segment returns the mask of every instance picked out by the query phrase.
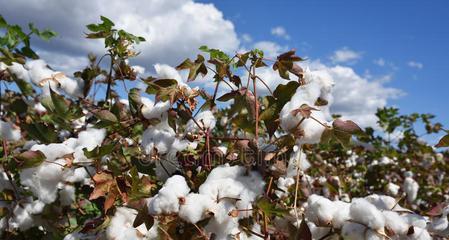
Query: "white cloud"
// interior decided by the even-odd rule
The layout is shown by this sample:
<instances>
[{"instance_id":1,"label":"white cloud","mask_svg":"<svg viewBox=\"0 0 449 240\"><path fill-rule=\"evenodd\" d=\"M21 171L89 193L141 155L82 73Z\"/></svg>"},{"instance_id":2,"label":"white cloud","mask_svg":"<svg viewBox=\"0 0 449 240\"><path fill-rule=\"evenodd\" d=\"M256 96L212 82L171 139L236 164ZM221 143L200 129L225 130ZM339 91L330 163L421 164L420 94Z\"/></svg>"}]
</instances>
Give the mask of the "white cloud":
<instances>
[{"instance_id":1,"label":"white cloud","mask_svg":"<svg viewBox=\"0 0 449 240\"><path fill-rule=\"evenodd\" d=\"M264 56L268 57L269 58L275 58L282 53L288 51L288 47L286 46L282 46L274 42L268 41L259 41L261 42L256 42L253 46L253 48L256 48L261 50L264 52Z\"/></svg>"},{"instance_id":2,"label":"white cloud","mask_svg":"<svg viewBox=\"0 0 449 240\"><path fill-rule=\"evenodd\" d=\"M373 61L373 63L377 65L382 67L385 66L386 63L384 59L382 58L380 58Z\"/></svg>"},{"instance_id":3,"label":"white cloud","mask_svg":"<svg viewBox=\"0 0 449 240\"><path fill-rule=\"evenodd\" d=\"M330 108L331 113L336 114L340 114L346 119L351 119L363 127L371 126L377 128L377 120L375 113L377 109L387 105L388 100L398 98L405 94L400 90L384 86L384 83L391 79L392 75L386 75L376 79L370 80L357 74L351 67L341 66L335 66L331 67L323 64L317 61L306 64L301 64L303 68L308 67L313 71L321 71L321 75L331 77L335 83L332 93L333 97L333 101ZM273 92L277 84L286 84L287 80L282 79L270 68L262 68L257 70L257 74L265 81ZM268 91L265 86L259 83L258 88L259 94L266 95Z\"/></svg>"},{"instance_id":4,"label":"white cloud","mask_svg":"<svg viewBox=\"0 0 449 240\"><path fill-rule=\"evenodd\" d=\"M224 19L223 14L212 4L197 3L191 0L174 0L170 1L152 0L135 0L131 1L111 0L104 0L92 1L88 0L64 1L37 0L33 1L21 0L10 1L0 0L2 7L2 13L8 21L25 25L28 21L36 22L39 27L49 27L61 34L49 43L38 43L39 48L48 52L64 53L70 56L85 56L89 51L101 55L103 45L101 41L84 39L83 33L87 31L85 27L86 24L100 22L99 16L103 15L114 21L118 27L137 35L145 37L148 41L139 45L138 49L141 53L134 62L147 68L158 62L167 63L171 65L177 65L187 57L194 57L200 45L207 45L214 48L218 48L228 52L232 52L239 48L239 41L232 22Z\"/></svg>"},{"instance_id":5,"label":"white cloud","mask_svg":"<svg viewBox=\"0 0 449 240\"><path fill-rule=\"evenodd\" d=\"M422 63L414 61L409 61L407 64L409 67L418 69L422 69L424 66Z\"/></svg>"},{"instance_id":6,"label":"white cloud","mask_svg":"<svg viewBox=\"0 0 449 240\"><path fill-rule=\"evenodd\" d=\"M247 34L242 34L241 39L244 40L242 41L247 43L252 42L253 39L252 39L251 35Z\"/></svg>"},{"instance_id":7,"label":"white cloud","mask_svg":"<svg viewBox=\"0 0 449 240\"><path fill-rule=\"evenodd\" d=\"M271 34L278 37L282 38L289 41L290 37L285 28L281 26L278 26L271 29Z\"/></svg>"},{"instance_id":8,"label":"white cloud","mask_svg":"<svg viewBox=\"0 0 449 240\"><path fill-rule=\"evenodd\" d=\"M338 50L336 50L330 58L330 60L334 63L354 63L362 57L362 54L363 53L354 51L346 47L343 48Z\"/></svg>"}]
</instances>

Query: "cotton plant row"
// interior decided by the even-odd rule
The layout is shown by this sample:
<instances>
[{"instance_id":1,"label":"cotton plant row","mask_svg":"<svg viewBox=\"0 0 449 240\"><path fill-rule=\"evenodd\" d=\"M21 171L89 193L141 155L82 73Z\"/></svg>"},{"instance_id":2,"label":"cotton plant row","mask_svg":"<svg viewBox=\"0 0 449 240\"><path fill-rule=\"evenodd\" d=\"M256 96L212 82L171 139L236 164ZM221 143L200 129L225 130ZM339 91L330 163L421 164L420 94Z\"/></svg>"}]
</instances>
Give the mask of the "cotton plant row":
<instances>
[{"instance_id":1,"label":"cotton plant row","mask_svg":"<svg viewBox=\"0 0 449 240\"><path fill-rule=\"evenodd\" d=\"M31 49L29 36L36 35L44 39L55 34L47 30L41 31L30 25L30 34L0 18L0 28L7 29L1 38L0 79L7 89L2 89L0 132L2 140L2 163L0 169L0 235L2 239L34 238L39 239L267 239L425 239L448 237L448 198L447 153L441 153L419 140L413 124L421 119L428 134L442 131L441 124L431 122L431 115L400 115L393 109L382 109L378 111L379 124L385 134L402 130L403 136L395 145L371 129L363 130L352 121L331 114L333 79L325 71L310 70L293 49L270 60L258 49L230 56L219 50L203 46L196 59L187 59L176 67L155 63L153 76L148 76L142 67L129 65L138 54L133 47L146 39L116 28L111 20L101 16L101 23L88 25L87 38L104 40L106 53L99 57L89 54L89 65L71 75L52 68ZM272 89L257 72L272 68L285 82ZM125 85L137 80L143 88L130 88ZM214 85L212 89L200 87L208 81ZM268 94L260 95L260 87L266 88ZM98 95L101 88L105 90L105 96Z\"/></svg>"}]
</instances>

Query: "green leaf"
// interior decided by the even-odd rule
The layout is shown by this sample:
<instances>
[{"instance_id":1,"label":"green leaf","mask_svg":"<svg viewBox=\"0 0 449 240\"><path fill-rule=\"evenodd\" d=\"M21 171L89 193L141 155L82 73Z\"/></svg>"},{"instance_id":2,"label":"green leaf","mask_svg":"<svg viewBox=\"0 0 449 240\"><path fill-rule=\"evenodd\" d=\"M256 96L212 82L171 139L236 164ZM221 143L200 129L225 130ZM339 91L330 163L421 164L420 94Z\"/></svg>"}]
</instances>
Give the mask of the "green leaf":
<instances>
[{"instance_id":1,"label":"green leaf","mask_svg":"<svg viewBox=\"0 0 449 240\"><path fill-rule=\"evenodd\" d=\"M205 64L204 63L205 58L201 55L197 55L197 59L193 62L192 60L188 59L187 59L175 68L178 70L189 69L188 82L190 81L194 81L198 75L199 74L203 75L204 76L208 73L207 68Z\"/></svg>"},{"instance_id":2,"label":"green leaf","mask_svg":"<svg viewBox=\"0 0 449 240\"><path fill-rule=\"evenodd\" d=\"M30 96L34 91L32 85L26 81L22 79L15 79L15 81L21 92L26 96Z\"/></svg>"},{"instance_id":3,"label":"green leaf","mask_svg":"<svg viewBox=\"0 0 449 240\"><path fill-rule=\"evenodd\" d=\"M109 123L116 123L118 122L118 118L111 112L107 110L102 110L94 112L94 115L99 119L104 122Z\"/></svg>"},{"instance_id":4,"label":"green leaf","mask_svg":"<svg viewBox=\"0 0 449 240\"><path fill-rule=\"evenodd\" d=\"M37 166L43 162L46 158L44 154L40 151L39 150L35 151L31 151L31 150L22 153L15 157L15 158L21 162L20 167L23 168L29 168Z\"/></svg>"},{"instance_id":5,"label":"green leaf","mask_svg":"<svg viewBox=\"0 0 449 240\"><path fill-rule=\"evenodd\" d=\"M132 114L135 115L139 112L142 106L143 105L141 100L140 89L136 88L132 88L129 93L128 95L129 107Z\"/></svg>"},{"instance_id":6,"label":"green leaf","mask_svg":"<svg viewBox=\"0 0 449 240\"><path fill-rule=\"evenodd\" d=\"M282 217L289 212L288 211L287 209L278 208L275 203L270 202L270 200L264 197L258 199L256 203L257 207L269 217L275 216Z\"/></svg>"},{"instance_id":7,"label":"green leaf","mask_svg":"<svg viewBox=\"0 0 449 240\"><path fill-rule=\"evenodd\" d=\"M0 15L0 30L1 28L5 28L9 25L8 24L5 19L4 19L2 15Z\"/></svg>"},{"instance_id":8,"label":"green leaf","mask_svg":"<svg viewBox=\"0 0 449 240\"><path fill-rule=\"evenodd\" d=\"M83 148L84 154L87 158L98 159L106 155L111 153L116 145L115 143L110 143L112 144L101 145L103 146L98 146L91 150L92 151L87 150L87 148Z\"/></svg>"},{"instance_id":9,"label":"green leaf","mask_svg":"<svg viewBox=\"0 0 449 240\"><path fill-rule=\"evenodd\" d=\"M68 105L65 100L61 95L59 95L50 88L50 93L53 104L54 105L55 111L58 115L62 116L66 115L69 109Z\"/></svg>"}]
</instances>

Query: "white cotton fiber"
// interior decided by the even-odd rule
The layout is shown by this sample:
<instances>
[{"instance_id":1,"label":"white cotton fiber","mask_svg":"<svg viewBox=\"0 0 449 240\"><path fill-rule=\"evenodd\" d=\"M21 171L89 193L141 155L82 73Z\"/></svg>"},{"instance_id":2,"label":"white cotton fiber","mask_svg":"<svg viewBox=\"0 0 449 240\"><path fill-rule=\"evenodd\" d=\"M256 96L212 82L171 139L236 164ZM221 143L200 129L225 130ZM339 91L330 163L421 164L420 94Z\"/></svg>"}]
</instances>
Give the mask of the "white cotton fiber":
<instances>
[{"instance_id":1,"label":"white cotton fiber","mask_svg":"<svg viewBox=\"0 0 449 240\"><path fill-rule=\"evenodd\" d=\"M208 110L206 111L200 112L196 117L195 115L195 119L198 124L198 125L191 119L187 122L186 127L186 132L196 132L200 131L199 126L203 129L212 129L214 128L216 124L216 120L212 112Z\"/></svg>"},{"instance_id":2,"label":"white cotton fiber","mask_svg":"<svg viewBox=\"0 0 449 240\"><path fill-rule=\"evenodd\" d=\"M179 217L191 223L196 223L201 220L207 217L209 212L213 210L215 203L209 196L195 193L191 193L185 197L183 202L180 206L179 213Z\"/></svg>"},{"instance_id":3,"label":"white cotton fiber","mask_svg":"<svg viewBox=\"0 0 449 240\"><path fill-rule=\"evenodd\" d=\"M394 232L395 234L402 235L406 234L410 226L407 222L405 218L401 217L397 212L389 211L385 211L381 212L383 213L385 220L385 227Z\"/></svg>"},{"instance_id":4,"label":"white cotton fiber","mask_svg":"<svg viewBox=\"0 0 449 240\"><path fill-rule=\"evenodd\" d=\"M164 120L158 124L154 126L149 126L144 132L142 137L142 141L141 146L142 144L143 149L147 154L151 154L154 148L157 148L157 153L161 154L168 153L170 149L176 138L174 130L169 126L167 120Z\"/></svg>"},{"instance_id":5,"label":"white cotton fiber","mask_svg":"<svg viewBox=\"0 0 449 240\"><path fill-rule=\"evenodd\" d=\"M168 179L163 186L155 196L149 201L148 206L149 213L153 215L177 213L179 210L179 202L183 200L190 191L190 189L187 184L184 177L178 175L174 175Z\"/></svg>"},{"instance_id":6,"label":"white cotton fiber","mask_svg":"<svg viewBox=\"0 0 449 240\"><path fill-rule=\"evenodd\" d=\"M24 80L28 82L30 82L30 76L28 71L23 65L16 62L13 62L12 65L7 67L8 71L12 74L13 74L19 79Z\"/></svg>"},{"instance_id":7,"label":"white cotton fiber","mask_svg":"<svg viewBox=\"0 0 449 240\"><path fill-rule=\"evenodd\" d=\"M337 210L333 202L328 199L318 195L314 194L308 197L307 203L307 207L305 213L306 218L314 223L318 226L331 226L334 214Z\"/></svg>"},{"instance_id":8,"label":"white cotton fiber","mask_svg":"<svg viewBox=\"0 0 449 240\"><path fill-rule=\"evenodd\" d=\"M364 199L358 198L360 199L353 199L350 208L350 215L351 219L357 222L364 224L370 228L376 230L381 229L385 226L385 221L381 211L380 211L371 203Z\"/></svg>"},{"instance_id":9,"label":"white cotton fiber","mask_svg":"<svg viewBox=\"0 0 449 240\"><path fill-rule=\"evenodd\" d=\"M378 234L374 231L370 229L365 227L364 225L353 222L346 222L343 226L341 234L344 239L347 240L383 240L384 238L380 235Z\"/></svg>"},{"instance_id":10,"label":"white cotton fiber","mask_svg":"<svg viewBox=\"0 0 449 240\"><path fill-rule=\"evenodd\" d=\"M15 142L21 139L21 132L19 128L15 126L11 123L0 120L0 138L3 140Z\"/></svg>"},{"instance_id":11,"label":"white cotton fiber","mask_svg":"<svg viewBox=\"0 0 449 240\"><path fill-rule=\"evenodd\" d=\"M403 189L406 194L408 202L412 203L413 202L416 200L419 188L419 184L411 177L406 177L403 184Z\"/></svg>"},{"instance_id":12,"label":"white cotton fiber","mask_svg":"<svg viewBox=\"0 0 449 240\"><path fill-rule=\"evenodd\" d=\"M164 115L165 117L171 106L170 101L161 101L155 104L154 103L154 102L147 98L142 98L142 101L143 105L141 111L143 116L147 119L162 119Z\"/></svg>"},{"instance_id":13,"label":"white cotton fiber","mask_svg":"<svg viewBox=\"0 0 449 240\"><path fill-rule=\"evenodd\" d=\"M124 207L119 207L112 218L109 226L107 227L106 232L107 239L122 240L126 240L130 239L137 240L143 240L146 233L146 231L141 228L137 229L132 226L135 218L137 214L136 210Z\"/></svg>"}]
</instances>

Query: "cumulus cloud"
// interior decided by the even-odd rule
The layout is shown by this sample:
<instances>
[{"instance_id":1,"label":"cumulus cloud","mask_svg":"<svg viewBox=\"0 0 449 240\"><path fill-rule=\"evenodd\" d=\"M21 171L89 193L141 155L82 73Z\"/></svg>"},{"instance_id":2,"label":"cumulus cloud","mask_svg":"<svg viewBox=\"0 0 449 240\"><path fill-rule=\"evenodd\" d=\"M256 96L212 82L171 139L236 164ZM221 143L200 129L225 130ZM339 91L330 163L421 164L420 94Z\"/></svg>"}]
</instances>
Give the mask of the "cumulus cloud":
<instances>
[{"instance_id":1,"label":"cumulus cloud","mask_svg":"<svg viewBox=\"0 0 449 240\"><path fill-rule=\"evenodd\" d=\"M289 40L290 38L290 37L285 28L281 26L278 26L271 29L271 34L277 37L284 38L282 39Z\"/></svg>"},{"instance_id":2,"label":"cumulus cloud","mask_svg":"<svg viewBox=\"0 0 449 240\"><path fill-rule=\"evenodd\" d=\"M409 61L407 64L409 67L418 69L422 69L424 66L422 63L414 61Z\"/></svg>"},{"instance_id":3,"label":"cumulus cloud","mask_svg":"<svg viewBox=\"0 0 449 240\"><path fill-rule=\"evenodd\" d=\"M330 58L330 60L334 63L354 63L359 60L362 56L362 54L361 52L357 52L346 47L344 47L344 48L336 50Z\"/></svg>"},{"instance_id":4,"label":"cumulus cloud","mask_svg":"<svg viewBox=\"0 0 449 240\"><path fill-rule=\"evenodd\" d=\"M386 79L391 79L391 75L382 76L380 79L375 79L371 80L358 74L350 67L337 65L338 66L328 66L318 61L302 64L303 68L309 67L313 71L321 71L321 75L331 77L335 83L332 93L333 97L333 102L330 107L331 114L340 114L346 119L350 119L356 122L363 127L371 126L377 128L377 120L375 113L377 109L387 105L388 100L397 98L405 94L400 90L384 86ZM280 78L277 73L268 68L260 68L257 72L273 91L278 84L287 84L286 80ZM261 84L258 87L259 94L268 94L266 87Z\"/></svg>"},{"instance_id":5,"label":"cumulus cloud","mask_svg":"<svg viewBox=\"0 0 449 240\"><path fill-rule=\"evenodd\" d=\"M253 47L261 50L264 52L264 56L271 58L275 58L276 57L282 53L288 51L288 47L286 46L282 46L274 42L268 41L259 41L261 42L256 42L253 46Z\"/></svg>"},{"instance_id":6,"label":"cumulus cloud","mask_svg":"<svg viewBox=\"0 0 449 240\"><path fill-rule=\"evenodd\" d=\"M49 27L61 34L48 44L37 42L39 48L48 54L57 53L56 57L61 57L62 53L71 56L86 56L87 51L101 54L103 45L101 41L85 39L83 35L86 31L85 24L99 22L99 16L103 15L114 21L119 28L123 28L132 33L144 37L148 40L137 47L141 52L135 63L149 68L154 63L161 62L176 65L187 57L194 57L200 45L208 45L215 48L219 48L225 51L232 52L238 49L239 41L232 22L225 19L222 13L212 4L197 3L191 0L175 0L171 1L151 0L135 0L131 1L111 0L104 0L92 1L88 0L64 1L37 0L33 1L23 0L8 1L0 0L2 7L2 13L8 21L24 25L31 21L42 27Z\"/></svg>"}]
</instances>

